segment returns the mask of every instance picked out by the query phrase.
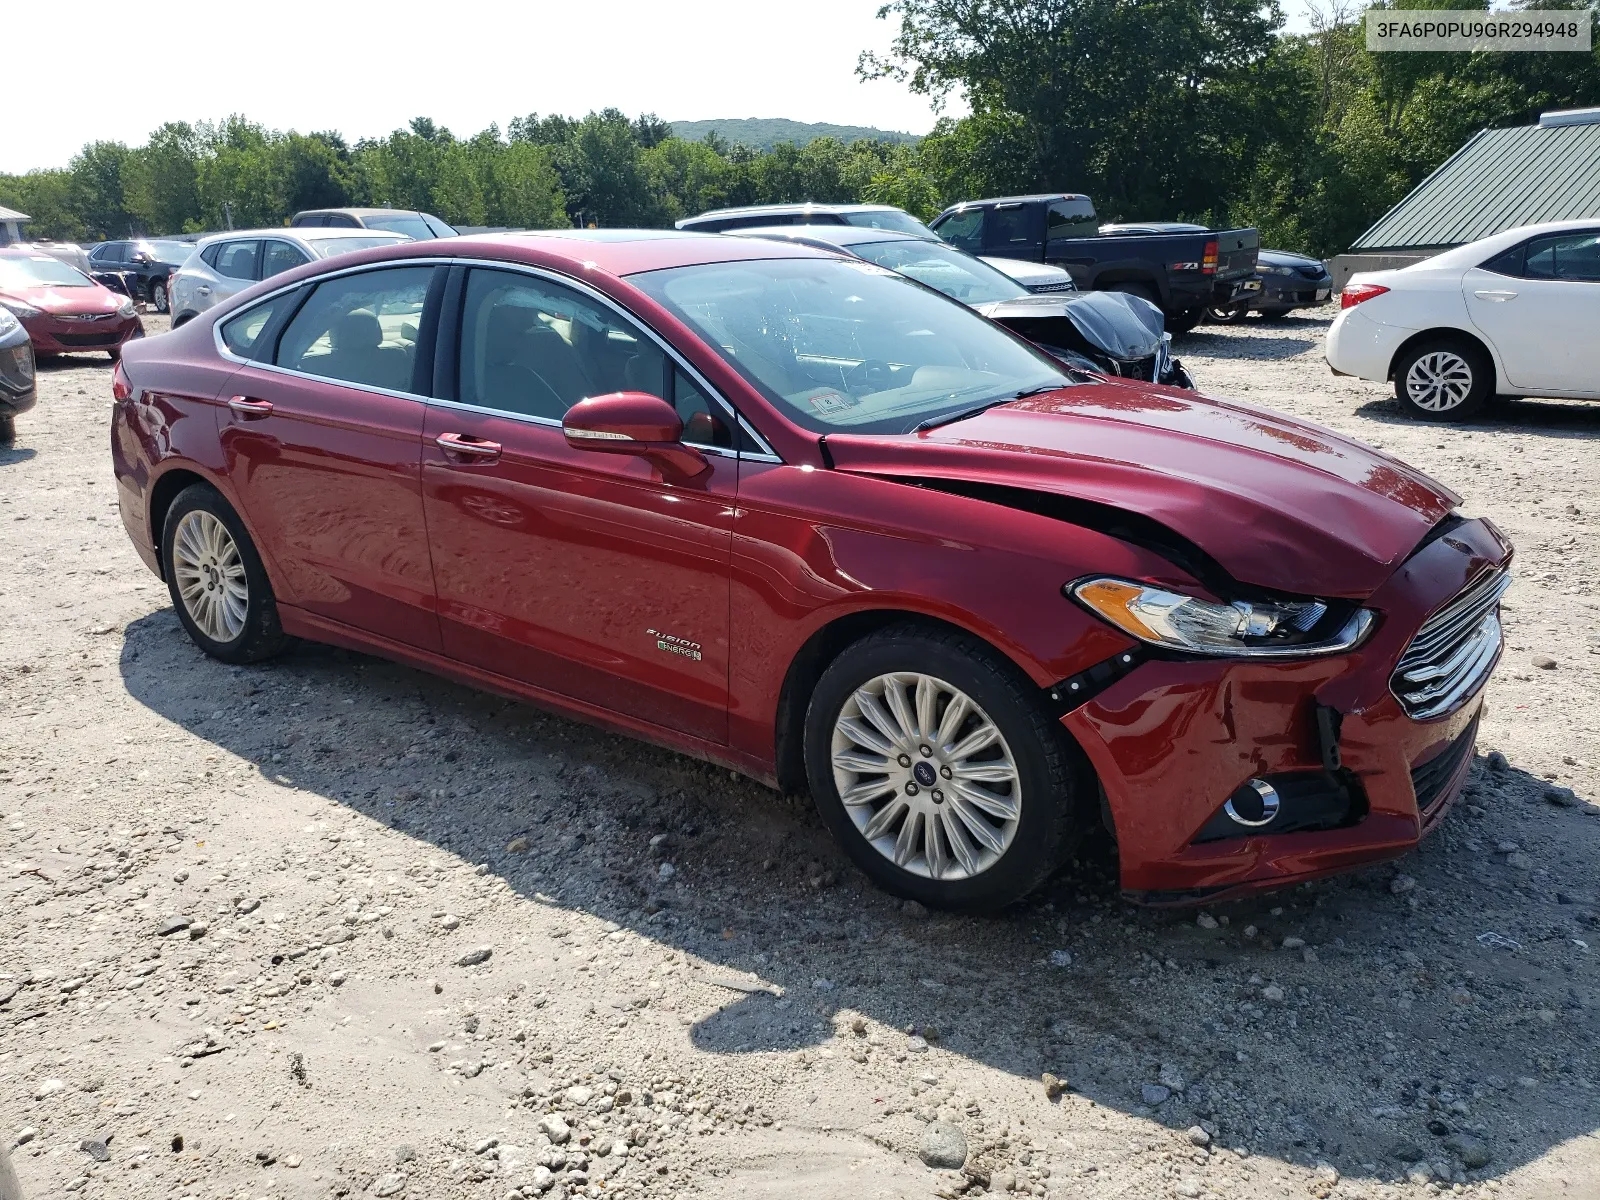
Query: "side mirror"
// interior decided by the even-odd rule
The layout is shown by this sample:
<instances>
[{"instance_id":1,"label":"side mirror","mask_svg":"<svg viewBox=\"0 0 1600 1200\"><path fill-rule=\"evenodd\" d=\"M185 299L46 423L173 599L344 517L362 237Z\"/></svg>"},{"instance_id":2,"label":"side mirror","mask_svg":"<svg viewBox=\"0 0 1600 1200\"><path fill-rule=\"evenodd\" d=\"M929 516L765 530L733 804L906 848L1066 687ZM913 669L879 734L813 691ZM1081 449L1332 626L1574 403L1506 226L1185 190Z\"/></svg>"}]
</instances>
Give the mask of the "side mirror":
<instances>
[{"instance_id":1,"label":"side mirror","mask_svg":"<svg viewBox=\"0 0 1600 1200\"><path fill-rule=\"evenodd\" d=\"M692 478L709 469L709 464L702 453L682 444L683 423L675 409L660 397L640 392L618 392L585 399L572 406L563 417L563 430L567 443L575 449L635 455L652 459L666 472Z\"/></svg>"}]
</instances>

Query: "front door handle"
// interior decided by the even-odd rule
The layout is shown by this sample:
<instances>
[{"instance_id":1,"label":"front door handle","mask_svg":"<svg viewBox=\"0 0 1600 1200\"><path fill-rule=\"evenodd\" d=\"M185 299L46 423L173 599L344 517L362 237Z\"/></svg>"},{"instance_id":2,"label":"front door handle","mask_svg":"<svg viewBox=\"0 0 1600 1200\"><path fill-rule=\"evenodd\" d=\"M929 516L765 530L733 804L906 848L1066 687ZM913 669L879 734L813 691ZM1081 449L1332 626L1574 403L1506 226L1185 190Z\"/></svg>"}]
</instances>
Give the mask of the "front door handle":
<instances>
[{"instance_id":1,"label":"front door handle","mask_svg":"<svg viewBox=\"0 0 1600 1200\"><path fill-rule=\"evenodd\" d=\"M458 456L458 460L482 462L486 463L498 460L502 450L500 443L473 438L469 435L450 432L441 434L435 440L436 444L448 456Z\"/></svg>"},{"instance_id":2,"label":"front door handle","mask_svg":"<svg viewBox=\"0 0 1600 1200\"><path fill-rule=\"evenodd\" d=\"M1477 298L1494 302L1504 302L1514 299L1519 295L1516 291L1502 290L1479 290L1474 293Z\"/></svg>"},{"instance_id":3,"label":"front door handle","mask_svg":"<svg viewBox=\"0 0 1600 1200\"><path fill-rule=\"evenodd\" d=\"M269 416L273 410L273 405L270 401L255 400L242 395L231 397L228 402L228 408L243 420L255 420Z\"/></svg>"}]
</instances>

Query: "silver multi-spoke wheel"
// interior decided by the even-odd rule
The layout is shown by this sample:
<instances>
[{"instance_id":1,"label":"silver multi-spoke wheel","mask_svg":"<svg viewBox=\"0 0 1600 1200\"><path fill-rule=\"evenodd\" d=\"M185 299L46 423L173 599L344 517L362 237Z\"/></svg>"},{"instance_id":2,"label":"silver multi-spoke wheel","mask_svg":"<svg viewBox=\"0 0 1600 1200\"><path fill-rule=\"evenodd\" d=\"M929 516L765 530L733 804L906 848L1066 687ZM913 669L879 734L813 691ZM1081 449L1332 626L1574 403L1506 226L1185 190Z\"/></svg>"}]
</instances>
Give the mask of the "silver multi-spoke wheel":
<instances>
[{"instance_id":1,"label":"silver multi-spoke wheel","mask_svg":"<svg viewBox=\"0 0 1600 1200\"><path fill-rule=\"evenodd\" d=\"M190 618L207 637L220 644L234 641L244 629L249 599L246 570L237 544L224 523L212 513L197 508L182 517L175 532L172 547L172 564L177 591Z\"/></svg>"},{"instance_id":2,"label":"silver multi-spoke wheel","mask_svg":"<svg viewBox=\"0 0 1600 1200\"><path fill-rule=\"evenodd\" d=\"M872 678L850 693L835 720L830 751L834 781L847 814L866 841L880 854L908 872L935 880L965 880L990 869L1006 852L1016 837L1023 798L1019 768L1003 735L989 715L963 691L936 677L914 672L897 672Z\"/></svg>"},{"instance_id":3,"label":"silver multi-spoke wheel","mask_svg":"<svg viewBox=\"0 0 1600 1200\"><path fill-rule=\"evenodd\" d=\"M1430 412L1441 413L1450 411L1465 403L1472 391L1474 383L1472 366L1460 355L1450 350L1434 350L1419 356L1406 372L1405 385L1408 398L1420 409Z\"/></svg>"}]
</instances>

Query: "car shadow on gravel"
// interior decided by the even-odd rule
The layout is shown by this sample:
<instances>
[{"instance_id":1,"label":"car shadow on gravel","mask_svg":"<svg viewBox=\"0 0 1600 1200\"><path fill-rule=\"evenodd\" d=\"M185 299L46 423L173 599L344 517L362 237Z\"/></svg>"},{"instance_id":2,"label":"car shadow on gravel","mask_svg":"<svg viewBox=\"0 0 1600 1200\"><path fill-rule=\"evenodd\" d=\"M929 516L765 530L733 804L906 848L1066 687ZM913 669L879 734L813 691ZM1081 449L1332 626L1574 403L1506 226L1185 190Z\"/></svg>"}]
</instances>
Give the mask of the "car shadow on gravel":
<instances>
[{"instance_id":1,"label":"car shadow on gravel","mask_svg":"<svg viewBox=\"0 0 1600 1200\"><path fill-rule=\"evenodd\" d=\"M952 1055L1015 1075L1017 1088L1043 1102L1042 1071L1067 1079L1076 1096L1180 1130L1204 1122L1220 1144L1308 1165L1327 1160L1348 1176L1398 1178L1417 1157L1454 1170L1492 1155L1466 1178L1500 1175L1600 1128L1594 970L1585 943L1600 937L1592 865L1600 856L1600 822L1545 798L1545 782L1508 764L1476 765L1464 800L1419 850L1400 862L1266 897L1186 911L1139 910L1119 899L1108 843L1092 836L1077 861L1023 905L992 919L928 914L871 888L832 844L807 800L783 797L729 772L364 655L303 644L275 662L231 669L202 656L166 609L127 626L120 673L134 699L285 785L318 793L418 841L499 874L521 899L606 919L710 965L694 976L727 999L687 1031L695 1046L718 1055L827 1046L901 1089L923 1071L960 1074Z\"/></svg>"},{"instance_id":2,"label":"car shadow on gravel","mask_svg":"<svg viewBox=\"0 0 1600 1200\"><path fill-rule=\"evenodd\" d=\"M1459 423L1441 423L1432 426L1442 437L1459 430L1487 431L1492 430L1534 434L1559 439L1600 440L1600 403L1585 401L1519 399L1495 402L1478 420ZM1356 415L1381 423L1416 428L1431 427L1407 416L1392 395L1385 399L1369 401L1355 410Z\"/></svg>"},{"instance_id":3,"label":"car shadow on gravel","mask_svg":"<svg viewBox=\"0 0 1600 1200\"><path fill-rule=\"evenodd\" d=\"M1285 333L1280 325L1273 329L1279 336L1263 337L1255 326L1202 326L1174 341L1173 350L1178 357L1201 355L1219 359L1269 360L1294 358L1319 347L1325 322L1307 323L1309 336L1300 336L1300 332Z\"/></svg>"},{"instance_id":4,"label":"car shadow on gravel","mask_svg":"<svg viewBox=\"0 0 1600 1200\"><path fill-rule=\"evenodd\" d=\"M30 447L11 444L0 444L0 467L18 464L36 457L37 451Z\"/></svg>"}]
</instances>

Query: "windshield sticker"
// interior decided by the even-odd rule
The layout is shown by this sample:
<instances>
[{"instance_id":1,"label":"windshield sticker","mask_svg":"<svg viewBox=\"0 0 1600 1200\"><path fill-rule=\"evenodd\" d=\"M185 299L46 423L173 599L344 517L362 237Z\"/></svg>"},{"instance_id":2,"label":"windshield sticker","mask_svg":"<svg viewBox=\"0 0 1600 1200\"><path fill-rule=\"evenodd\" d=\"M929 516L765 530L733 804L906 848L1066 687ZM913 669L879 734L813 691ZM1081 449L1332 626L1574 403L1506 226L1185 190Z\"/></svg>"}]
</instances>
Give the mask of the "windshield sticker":
<instances>
[{"instance_id":1,"label":"windshield sticker","mask_svg":"<svg viewBox=\"0 0 1600 1200\"><path fill-rule=\"evenodd\" d=\"M828 415L855 406L859 402L836 391L822 391L807 398L807 403L814 413L821 415Z\"/></svg>"}]
</instances>

